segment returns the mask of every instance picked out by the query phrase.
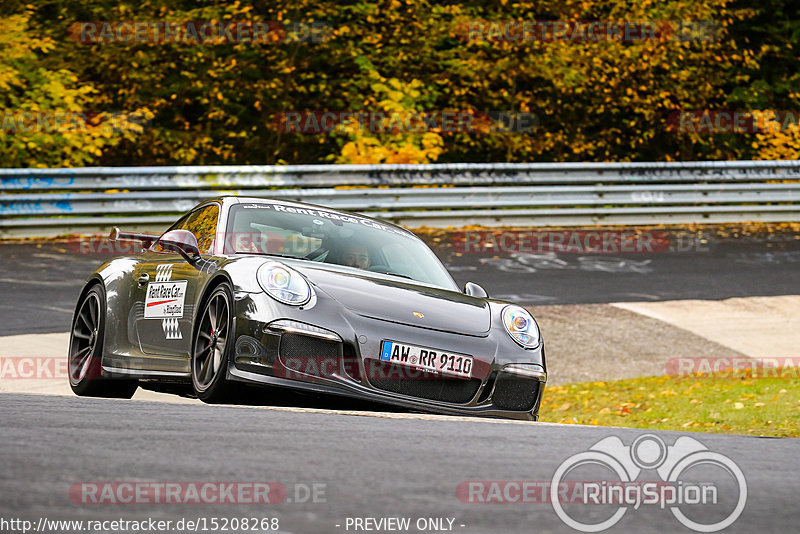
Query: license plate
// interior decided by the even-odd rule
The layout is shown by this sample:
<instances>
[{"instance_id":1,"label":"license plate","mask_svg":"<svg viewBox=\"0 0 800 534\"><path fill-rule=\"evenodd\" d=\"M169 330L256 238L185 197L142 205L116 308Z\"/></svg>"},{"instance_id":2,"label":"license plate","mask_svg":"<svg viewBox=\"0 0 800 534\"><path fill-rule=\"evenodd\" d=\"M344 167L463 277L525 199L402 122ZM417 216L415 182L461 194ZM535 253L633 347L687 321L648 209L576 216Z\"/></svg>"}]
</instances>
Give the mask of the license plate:
<instances>
[{"instance_id":1,"label":"license plate","mask_svg":"<svg viewBox=\"0 0 800 534\"><path fill-rule=\"evenodd\" d=\"M412 367L419 369L466 378L470 378L473 366L473 357L468 355L391 341L383 340L381 346L380 360L386 362Z\"/></svg>"}]
</instances>

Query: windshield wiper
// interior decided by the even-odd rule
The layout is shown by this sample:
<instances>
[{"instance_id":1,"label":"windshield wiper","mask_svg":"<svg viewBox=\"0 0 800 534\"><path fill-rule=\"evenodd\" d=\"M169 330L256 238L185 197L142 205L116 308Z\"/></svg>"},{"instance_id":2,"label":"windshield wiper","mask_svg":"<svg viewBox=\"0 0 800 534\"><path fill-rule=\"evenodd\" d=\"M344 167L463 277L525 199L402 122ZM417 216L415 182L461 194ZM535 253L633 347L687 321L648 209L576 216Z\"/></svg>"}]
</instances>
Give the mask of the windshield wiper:
<instances>
[{"instance_id":1,"label":"windshield wiper","mask_svg":"<svg viewBox=\"0 0 800 534\"><path fill-rule=\"evenodd\" d=\"M416 280L410 276L398 273L393 272L373 271L372 271L380 274L384 274L399 277L408 279L412 280Z\"/></svg>"}]
</instances>

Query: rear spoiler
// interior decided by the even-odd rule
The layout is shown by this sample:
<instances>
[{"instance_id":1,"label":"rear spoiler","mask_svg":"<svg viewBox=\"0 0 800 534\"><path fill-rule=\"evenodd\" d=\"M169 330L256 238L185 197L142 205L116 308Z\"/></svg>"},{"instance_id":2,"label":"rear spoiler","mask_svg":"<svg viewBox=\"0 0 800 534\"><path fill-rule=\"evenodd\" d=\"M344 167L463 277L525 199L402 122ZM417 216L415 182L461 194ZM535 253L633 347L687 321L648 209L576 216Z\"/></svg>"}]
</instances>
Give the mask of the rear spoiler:
<instances>
[{"instance_id":1,"label":"rear spoiler","mask_svg":"<svg viewBox=\"0 0 800 534\"><path fill-rule=\"evenodd\" d=\"M150 247L159 237L159 235L140 233L123 232L117 227L113 227L109 236L110 241L115 242L121 240L128 240L139 241L146 247Z\"/></svg>"}]
</instances>

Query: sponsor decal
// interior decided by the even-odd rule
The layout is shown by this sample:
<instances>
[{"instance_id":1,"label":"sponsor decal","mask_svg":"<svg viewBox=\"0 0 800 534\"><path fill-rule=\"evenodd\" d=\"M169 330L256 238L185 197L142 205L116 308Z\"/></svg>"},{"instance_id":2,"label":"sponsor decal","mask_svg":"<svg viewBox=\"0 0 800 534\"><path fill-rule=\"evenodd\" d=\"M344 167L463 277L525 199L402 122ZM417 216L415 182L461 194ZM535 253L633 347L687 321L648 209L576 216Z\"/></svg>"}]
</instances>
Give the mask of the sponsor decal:
<instances>
[{"instance_id":1,"label":"sponsor decal","mask_svg":"<svg viewBox=\"0 0 800 534\"><path fill-rule=\"evenodd\" d=\"M177 318L183 317L184 309L184 302L187 284L187 280L178 280L180 281L160 282L152 282L148 284L145 302L145 306L144 319L154 319Z\"/></svg>"},{"instance_id":2,"label":"sponsor decal","mask_svg":"<svg viewBox=\"0 0 800 534\"><path fill-rule=\"evenodd\" d=\"M178 340L183 339L182 336L179 325L179 322L177 318L166 318L162 320L162 328L164 332L166 340Z\"/></svg>"},{"instance_id":3,"label":"sponsor decal","mask_svg":"<svg viewBox=\"0 0 800 534\"><path fill-rule=\"evenodd\" d=\"M155 282L163 282L171 280L173 267L173 264L167 264L163 265L158 265L156 268L156 273Z\"/></svg>"}]
</instances>

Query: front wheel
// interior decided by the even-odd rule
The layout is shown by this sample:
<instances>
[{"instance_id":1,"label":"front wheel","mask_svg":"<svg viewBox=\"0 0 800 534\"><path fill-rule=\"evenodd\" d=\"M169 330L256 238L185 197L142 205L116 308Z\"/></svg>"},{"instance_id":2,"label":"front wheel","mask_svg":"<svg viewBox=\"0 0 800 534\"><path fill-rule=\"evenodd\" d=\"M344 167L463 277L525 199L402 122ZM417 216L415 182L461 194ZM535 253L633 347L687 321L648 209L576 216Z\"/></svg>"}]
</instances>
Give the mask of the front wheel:
<instances>
[{"instance_id":1,"label":"front wheel","mask_svg":"<svg viewBox=\"0 0 800 534\"><path fill-rule=\"evenodd\" d=\"M226 377L228 357L234 336L232 330L232 293L228 283L223 283L214 289L206 301L197 325L192 348L191 373L194 390L198 398L207 403L217 403L224 402L229 398L231 386Z\"/></svg>"},{"instance_id":2,"label":"front wheel","mask_svg":"<svg viewBox=\"0 0 800 534\"><path fill-rule=\"evenodd\" d=\"M138 382L129 380L112 380L102 376L102 358L105 327L105 293L101 285L97 284L87 291L77 308L72 324L68 360L68 367L70 387L77 396L121 398L131 398L138 387Z\"/></svg>"}]
</instances>

